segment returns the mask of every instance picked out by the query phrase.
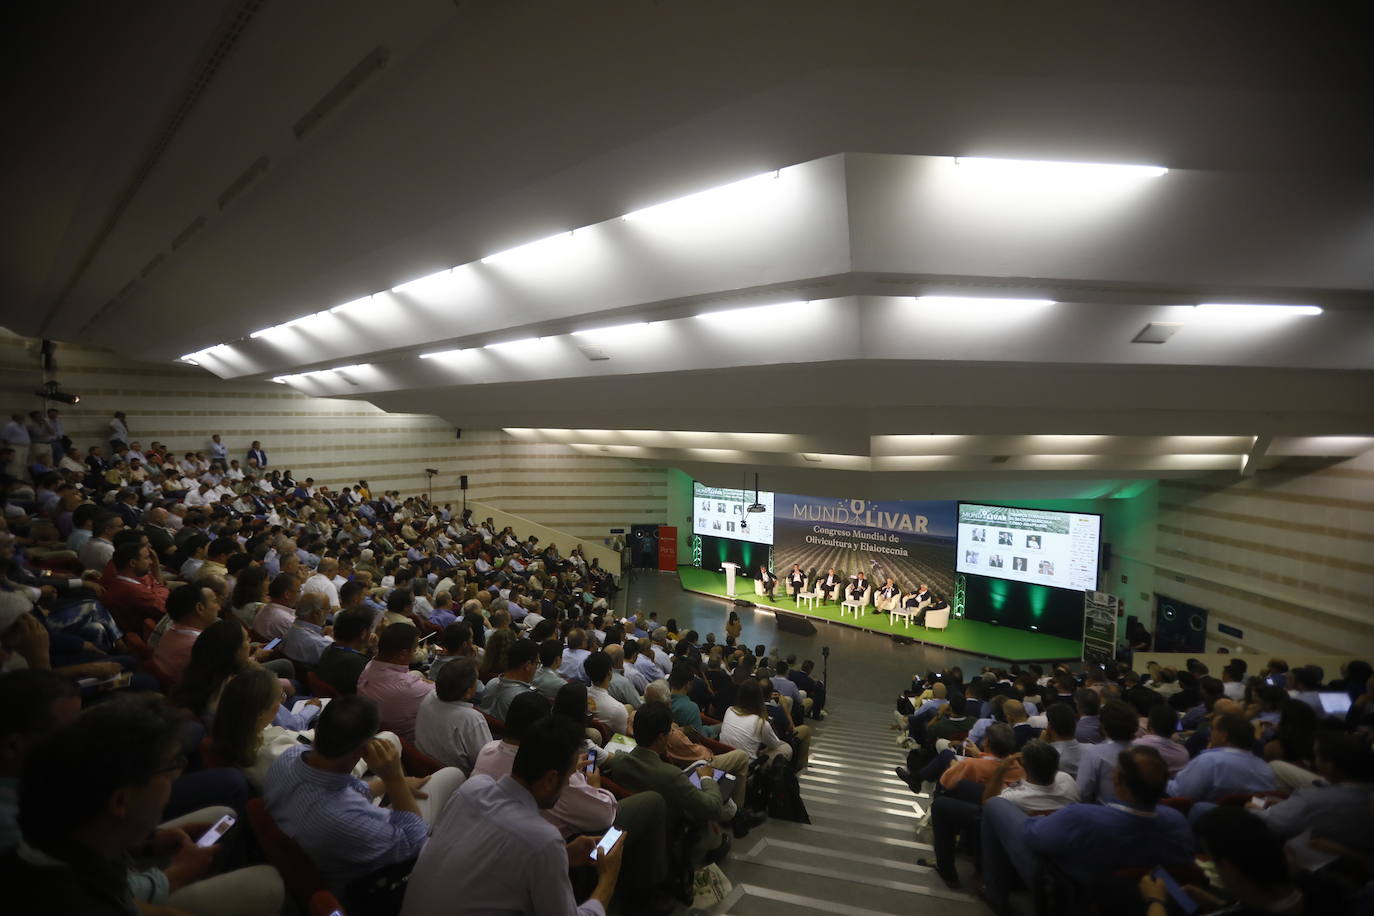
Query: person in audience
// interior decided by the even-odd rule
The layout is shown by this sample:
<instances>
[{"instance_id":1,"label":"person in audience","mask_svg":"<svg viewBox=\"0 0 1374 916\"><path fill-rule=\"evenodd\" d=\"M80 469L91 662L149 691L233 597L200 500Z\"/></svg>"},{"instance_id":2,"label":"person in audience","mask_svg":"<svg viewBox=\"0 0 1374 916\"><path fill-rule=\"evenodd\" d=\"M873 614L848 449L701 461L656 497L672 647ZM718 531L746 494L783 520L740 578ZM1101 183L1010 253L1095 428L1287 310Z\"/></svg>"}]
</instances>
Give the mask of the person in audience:
<instances>
[{"instance_id":1,"label":"person in audience","mask_svg":"<svg viewBox=\"0 0 1374 916\"><path fill-rule=\"evenodd\" d=\"M607 653L599 651L590 654L584 663L584 671L591 683L588 689L589 699L593 705L594 717L611 727L612 731L617 734L628 734L630 708L612 695L610 691L613 670L611 660Z\"/></svg>"},{"instance_id":2,"label":"person in audience","mask_svg":"<svg viewBox=\"0 0 1374 916\"><path fill-rule=\"evenodd\" d=\"M1144 746L1153 747L1165 761L1171 778L1176 776L1189 762L1189 755L1186 748L1174 740L1178 726L1178 715L1167 703L1159 702L1150 707L1148 715L1148 733L1134 740L1133 746Z\"/></svg>"},{"instance_id":3,"label":"person in audience","mask_svg":"<svg viewBox=\"0 0 1374 916\"><path fill-rule=\"evenodd\" d=\"M674 721L682 727L694 729L697 733L710 738L717 738L720 733L720 725L706 725L703 720L700 707L690 698L689 693L697 677L690 661L682 660L674 666L668 678L668 684L671 691L671 705Z\"/></svg>"},{"instance_id":4,"label":"person in audience","mask_svg":"<svg viewBox=\"0 0 1374 916\"><path fill-rule=\"evenodd\" d=\"M439 638L439 651L431 662L428 674L431 680L437 681L439 671L448 664L463 659L471 659L476 666L477 660L470 627L464 622L451 622L445 626ZM482 686L479 680L475 688L480 695Z\"/></svg>"},{"instance_id":5,"label":"person in audience","mask_svg":"<svg viewBox=\"0 0 1374 916\"><path fill-rule=\"evenodd\" d=\"M285 694L290 695L295 689L284 676L293 673L292 664L286 659L267 660L270 653L265 649L252 650L246 632L235 621L220 620L204 630L192 646L191 659L181 682L175 689L171 697L176 704L199 718L208 727L212 727L222 689L229 679L247 667L259 665L273 671L279 678ZM280 704L273 723L298 731L306 729L319 711L318 700L294 713Z\"/></svg>"},{"instance_id":6,"label":"person in audience","mask_svg":"<svg viewBox=\"0 0 1374 916\"><path fill-rule=\"evenodd\" d=\"M799 669L791 668L787 671L786 676L795 683L800 690L804 691L809 702L808 715L814 719L821 719L827 716L824 710L825 700L825 685L813 677L815 662L810 659L804 659Z\"/></svg>"},{"instance_id":7,"label":"person in audience","mask_svg":"<svg viewBox=\"0 0 1374 916\"><path fill-rule=\"evenodd\" d=\"M540 696L531 683L535 670L539 650L532 640L521 640L512 645L508 653L506 669L496 681L488 684L479 701L479 709L495 719L504 720L511 703L517 696L530 692Z\"/></svg>"},{"instance_id":8,"label":"person in audience","mask_svg":"<svg viewBox=\"0 0 1374 916\"><path fill-rule=\"evenodd\" d=\"M563 643L556 639L547 639L539 644L539 666L530 682L547 700L552 701L559 691L568 681L560 672L563 661Z\"/></svg>"},{"instance_id":9,"label":"person in audience","mask_svg":"<svg viewBox=\"0 0 1374 916\"><path fill-rule=\"evenodd\" d=\"M324 634L324 626L329 610L326 597L318 592L301 595L295 606L296 619L280 645L280 651L287 658L307 668L314 668L320 660L326 648L332 643L332 638Z\"/></svg>"},{"instance_id":10,"label":"person in audience","mask_svg":"<svg viewBox=\"0 0 1374 916\"><path fill-rule=\"evenodd\" d=\"M474 912L544 913L565 916L603 916L615 890L626 844L638 838L625 836L607 854L592 861L589 856L599 837L582 835L569 842L540 814L555 807L574 774L581 771L581 730L560 717L546 716L525 726L507 774L498 778L475 774L458 792L435 826L433 841L420 855L409 881L401 916L437 916L451 912L456 900ZM591 864L596 869L597 883L587 902L577 906L567 869ZM533 693L533 702L544 702Z\"/></svg>"},{"instance_id":11,"label":"person in audience","mask_svg":"<svg viewBox=\"0 0 1374 916\"><path fill-rule=\"evenodd\" d=\"M612 665L611 683L607 690L613 698L635 710L642 704L642 696L636 689L625 673L625 648L621 645L612 643L606 646L603 650L611 661Z\"/></svg>"},{"instance_id":12,"label":"person in audience","mask_svg":"<svg viewBox=\"0 0 1374 916\"><path fill-rule=\"evenodd\" d=\"M463 783L462 773L451 767L425 779L405 776L398 748L378 736L380 720L376 704L361 695L333 699L319 716L311 744L287 748L267 771L264 800L278 828L298 843L336 895L346 898L349 884L386 866L416 858L430 833L426 818L434 819L450 795ZM369 785L352 774L360 760L377 778ZM374 805L374 798L386 797L387 806Z\"/></svg>"},{"instance_id":13,"label":"person in audience","mask_svg":"<svg viewBox=\"0 0 1374 916\"><path fill-rule=\"evenodd\" d=\"M1237 715L1224 715L1212 724L1210 747L1186 765L1168 785L1168 794L1200 801L1216 801L1226 795L1243 792L1265 792L1273 790L1276 786L1273 770L1252 752L1254 741L1254 729L1247 720Z\"/></svg>"},{"instance_id":14,"label":"person in audience","mask_svg":"<svg viewBox=\"0 0 1374 916\"><path fill-rule=\"evenodd\" d=\"M81 711L80 692L70 679L46 669L20 669L0 674L0 854L16 847L20 839L18 820L19 787L22 767L30 750L49 736L75 722Z\"/></svg>"},{"instance_id":15,"label":"person in audience","mask_svg":"<svg viewBox=\"0 0 1374 916\"><path fill-rule=\"evenodd\" d=\"M435 689L422 700L416 718L416 745L425 753L446 765L456 767L469 775L482 748L493 740L485 717L472 703L477 688L477 665L472 658L459 658L443 666L435 680Z\"/></svg>"},{"instance_id":16,"label":"person in audience","mask_svg":"<svg viewBox=\"0 0 1374 916\"><path fill-rule=\"evenodd\" d=\"M1059 754L1059 769L1076 778L1083 746L1074 738L1077 722L1073 703L1052 702L1045 709L1046 726L1042 738L1052 746Z\"/></svg>"},{"instance_id":17,"label":"person in audience","mask_svg":"<svg viewBox=\"0 0 1374 916\"><path fill-rule=\"evenodd\" d=\"M314 573L309 576L301 586L301 596L316 593L324 596L327 609L335 610L341 607L340 596L338 587L333 580L338 570L338 560L333 557L324 557L320 562Z\"/></svg>"},{"instance_id":18,"label":"person in audience","mask_svg":"<svg viewBox=\"0 0 1374 916\"><path fill-rule=\"evenodd\" d=\"M587 632L581 628L574 628L567 635L567 648L563 654L563 662L558 671L566 680L586 684L587 678L583 669L583 663L590 653L587 647Z\"/></svg>"},{"instance_id":19,"label":"person in audience","mask_svg":"<svg viewBox=\"0 0 1374 916\"><path fill-rule=\"evenodd\" d=\"M1006 912L1008 896L1017 878L1028 885L1033 881L1040 860L1046 860L1075 883L1090 889L1119 869L1182 865L1192 862L1195 843L1186 818L1179 812L1159 804L1167 785L1167 767L1156 751L1145 746L1120 750L1114 765L1109 767L1113 779L1112 804L1072 804L1044 817L1032 817L1008 799L990 798L983 807L981 831L982 869L985 899L996 913ZM1107 716L1111 702L1102 711Z\"/></svg>"},{"instance_id":20,"label":"person in audience","mask_svg":"<svg viewBox=\"0 0 1374 916\"><path fill-rule=\"evenodd\" d=\"M333 630L333 640L324 649L313 673L340 694L352 694L357 692L357 683L369 660L369 653L376 647L377 638L374 632L374 612L367 608L359 606L343 611L336 615Z\"/></svg>"},{"instance_id":21,"label":"person in audience","mask_svg":"<svg viewBox=\"0 0 1374 916\"><path fill-rule=\"evenodd\" d=\"M1374 792L1374 754L1366 737L1334 730L1323 730L1316 740L1316 774L1306 774L1309 782L1296 786L1292 794L1254 811L1270 831L1281 839L1297 844L1301 834L1310 830L1311 839L1337 844L1344 850L1368 861L1374 854L1374 808L1370 805Z\"/></svg>"},{"instance_id":22,"label":"person in audience","mask_svg":"<svg viewBox=\"0 0 1374 916\"><path fill-rule=\"evenodd\" d=\"M204 630L218 621L220 609L219 597L213 589L201 584L186 584L178 587L170 593L167 599L167 613L172 622L158 643L153 655L153 660L172 684L180 683L191 660L193 646Z\"/></svg>"},{"instance_id":23,"label":"person in audience","mask_svg":"<svg viewBox=\"0 0 1374 916\"><path fill-rule=\"evenodd\" d=\"M1113 772L1122 751L1129 747L1138 730L1138 721L1135 711L1128 705L1118 700L1112 700L1101 706L1100 725L1104 740L1100 743L1085 746L1080 758L1077 776L1078 791L1082 801L1107 804L1117 801L1115 793L1118 783Z\"/></svg>"},{"instance_id":24,"label":"person in audience","mask_svg":"<svg viewBox=\"0 0 1374 916\"><path fill-rule=\"evenodd\" d=\"M1074 702L1079 716L1074 736L1078 742L1088 745L1101 743L1104 739L1100 723L1101 701L1100 695L1095 691L1086 687L1074 691Z\"/></svg>"},{"instance_id":25,"label":"person in audience","mask_svg":"<svg viewBox=\"0 0 1374 916\"><path fill-rule=\"evenodd\" d=\"M283 572L274 577L269 587L269 601L259 609L253 619L251 629L259 637L265 640L284 638L295 621L294 606L299 596L299 579L291 573Z\"/></svg>"},{"instance_id":26,"label":"person in audience","mask_svg":"<svg viewBox=\"0 0 1374 916\"><path fill-rule=\"evenodd\" d=\"M160 619L165 612L169 592L161 576L160 567L155 561L150 547L136 541L122 543L112 554L114 576L105 583L101 599L119 626L126 632L140 632L144 618Z\"/></svg>"},{"instance_id":27,"label":"person in audience","mask_svg":"<svg viewBox=\"0 0 1374 916\"><path fill-rule=\"evenodd\" d=\"M1028 742L1022 750L999 761L983 788L980 798L975 801L953 795L940 795L933 799L931 806L931 828L934 839L935 859L917 859L917 864L934 870L949 887L959 889L960 881L955 866L955 851L961 839L976 850L980 847L978 832L983 803L994 797L1002 797L1028 813L1058 810L1079 800L1074 778L1058 769L1059 755L1049 743L1037 739ZM1024 770L1025 778L1017 782L1008 779L1008 774L1018 765Z\"/></svg>"},{"instance_id":28,"label":"person in audience","mask_svg":"<svg viewBox=\"0 0 1374 916\"><path fill-rule=\"evenodd\" d=\"M110 699L56 730L26 753L20 784L18 822L23 842L0 858L0 878L6 885L6 907L16 913L56 916L172 911L206 915L277 913L285 892L279 874L267 865L207 876L217 849L196 847L190 836L211 825L159 825L176 780L187 763L181 747L182 719L155 696L129 695ZM167 868L131 868L131 857L148 853L171 861Z\"/></svg>"},{"instance_id":29,"label":"person in audience","mask_svg":"<svg viewBox=\"0 0 1374 916\"><path fill-rule=\"evenodd\" d=\"M1318 717L1309 704L1290 698L1283 701L1280 707L1280 717L1272 739L1263 746L1263 757L1269 761L1282 761L1307 769L1312 769L1314 758L1315 737L1317 729Z\"/></svg>"},{"instance_id":30,"label":"person in audience","mask_svg":"<svg viewBox=\"0 0 1374 916\"><path fill-rule=\"evenodd\" d=\"M419 642L418 631L409 623L397 623L387 627L379 637L376 657L365 666L357 681L357 694L371 699L376 703L383 727L408 741L413 741L415 734L415 718L421 703L434 690L434 684L409 667Z\"/></svg>"},{"instance_id":31,"label":"person in audience","mask_svg":"<svg viewBox=\"0 0 1374 916\"><path fill-rule=\"evenodd\" d=\"M793 752L791 746L779 738L769 722L762 689L757 679L749 678L739 685L735 705L728 709L719 731L719 740L726 745L744 751L752 762L761 752L770 757L781 756L790 760Z\"/></svg>"},{"instance_id":32,"label":"person in audience","mask_svg":"<svg viewBox=\"0 0 1374 916\"><path fill-rule=\"evenodd\" d=\"M1014 755L1016 751L1015 735L1010 725L999 721L988 729L978 755L954 759L950 750L941 753L946 766L939 775L937 792L968 796L971 791L975 798L981 794L979 787L987 783L1003 762ZM1025 777L1019 764L1015 762L1005 772L1006 779L1016 780Z\"/></svg>"},{"instance_id":33,"label":"person in audience","mask_svg":"<svg viewBox=\"0 0 1374 916\"><path fill-rule=\"evenodd\" d=\"M612 755L606 764L606 774L632 792L656 792L667 804L669 815L667 830L669 836L676 836L684 823L693 829L693 847L690 856L694 867L711 856L713 851L728 849L728 837L712 825L732 822L736 813L735 807L728 796L724 796L710 766L693 769L694 780L681 768L665 760L673 724L670 710L663 703L652 703L644 706L636 713L634 726L636 747L628 753Z\"/></svg>"}]
</instances>

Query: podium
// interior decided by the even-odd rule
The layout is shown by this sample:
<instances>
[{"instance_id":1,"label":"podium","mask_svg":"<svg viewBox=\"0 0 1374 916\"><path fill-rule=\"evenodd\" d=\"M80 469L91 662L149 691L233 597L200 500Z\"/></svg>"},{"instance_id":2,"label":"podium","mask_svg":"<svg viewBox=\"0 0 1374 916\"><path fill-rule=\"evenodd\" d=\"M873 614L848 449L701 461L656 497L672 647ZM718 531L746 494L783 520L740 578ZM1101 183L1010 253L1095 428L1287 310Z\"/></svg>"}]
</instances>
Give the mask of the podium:
<instances>
[{"instance_id":1,"label":"podium","mask_svg":"<svg viewBox=\"0 0 1374 916\"><path fill-rule=\"evenodd\" d=\"M722 564L726 577L726 592L727 596L732 598L736 597L736 575L739 568L739 564L728 561Z\"/></svg>"}]
</instances>

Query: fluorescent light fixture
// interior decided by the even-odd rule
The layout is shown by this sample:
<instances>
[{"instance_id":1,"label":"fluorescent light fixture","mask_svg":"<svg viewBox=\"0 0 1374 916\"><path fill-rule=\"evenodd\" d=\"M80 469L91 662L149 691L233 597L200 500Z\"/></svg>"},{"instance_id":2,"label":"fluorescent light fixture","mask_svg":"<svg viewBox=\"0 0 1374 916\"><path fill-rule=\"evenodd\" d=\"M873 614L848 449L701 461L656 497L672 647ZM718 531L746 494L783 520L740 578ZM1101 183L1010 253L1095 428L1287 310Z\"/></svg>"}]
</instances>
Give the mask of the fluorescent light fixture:
<instances>
[{"instance_id":1,"label":"fluorescent light fixture","mask_svg":"<svg viewBox=\"0 0 1374 916\"><path fill-rule=\"evenodd\" d=\"M514 340L491 343L484 345L484 349L513 349L536 344L545 339L540 337L530 337Z\"/></svg>"},{"instance_id":2,"label":"fluorescent light fixture","mask_svg":"<svg viewBox=\"0 0 1374 916\"><path fill-rule=\"evenodd\" d=\"M650 220L692 218L711 215L723 215L723 211L748 201L759 191L770 187L770 183L780 177L780 172L776 170L627 213L621 218L626 221L646 221Z\"/></svg>"},{"instance_id":3,"label":"fluorescent light fixture","mask_svg":"<svg viewBox=\"0 0 1374 916\"><path fill-rule=\"evenodd\" d=\"M999 179L1008 178L1033 182L1047 180L1100 181L1132 181L1163 176L1168 173L1168 168L1156 166L1011 159L972 157L955 157L954 161L961 169Z\"/></svg>"},{"instance_id":4,"label":"fluorescent light fixture","mask_svg":"<svg viewBox=\"0 0 1374 916\"><path fill-rule=\"evenodd\" d=\"M329 314L334 314L353 309L355 307L368 304L372 299L373 295L369 295L332 307L326 312L317 313L320 315Z\"/></svg>"},{"instance_id":5,"label":"fluorescent light fixture","mask_svg":"<svg viewBox=\"0 0 1374 916\"><path fill-rule=\"evenodd\" d=\"M491 255L481 258L482 264L502 263L531 262L558 252L574 240L574 231L567 231L522 245Z\"/></svg>"},{"instance_id":6,"label":"fluorescent light fixture","mask_svg":"<svg viewBox=\"0 0 1374 916\"><path fill-rule=\"evenodd\" d=\"M694 317L715 323L728 324L744 322L748 323L778 319L786 317L796 317L799 312L810 311L814 303L809 301L793 301L770 305L746 307L698 314Z\"/></svg>"},{"instance_id":7,"label":"fluorescent light fixture","mask_svg":"<svg viewBox=\"0 0 1374 916\"><path fill-rule=\"evenodd\" d=\"M1194 307L1193 312L1194 316L1205 319L1240 320L1248 320L1300 316L1314 316L1322 313L1322 308L1313 305L1232 303L1201 303Z\"/></svg>"},{"instance_id":8,"label":"fluorescent light fixture","mask_svg":"<svg viewBox=\"0 0 1374 916\"><path fill-rule=\"evenodd\" d=\"M984 312L988 311L1018 313L1033 311L1055 305L1057 301L1048 299L984 297L930 295L917 297L915 301L924 308L936 309L956 314L975 311Z\"/></svg>"},{"instance_id":9,"label":"fluorescent light fixture","mask_svg":"<svg viewBox=\"0 0 1374 916\"><path fill-rule=\"evenodd\" d=\"M573 331L571 336L592 339L600 339L605 340L635 336L641 334L650 328L651 323L646 321L606 327Z\"/></svg>"},{"instance_id":10,"label":"fluorescent light fixture","mask_svg":"<svg viewBox=\"0 0 1374 916\"><path fill-rule=\"evenodd\" d=\"M258 339L268 335L277 330L277 326L267 327L253 332L249 335L250 339Z\"/></svg>"},{"instance_id":11,"label":"fluorescent light fixture","mask_svg":"<svg viewBox=\"0 0 1374 916\"><path fill-rule=\"evenodd\" d=\"M270 379L271 382L281 384L286 384L289 378L293 376L278 376Z\"/></svg>"},{"instance_id":12,"label":"fluorescent light fixture","mask_svg":"<svg viewBox=\"0 0 1374 916\"><path fill-rule=\"evenodd\" d=\"M189 364L198 366L199 364L195 358L190 355L180 357L180 360Z\"/></svg>"},{"instance_id":13,"label":"fluorescent light fixture","mask_svg":"<svg viewBox=\"0 0 1374 916\"><path fill-rule=\"evenodd\" d=\"M344 372L355 371L363 369L370 368L372 364L354 364L350 365L335 367L330 370L325 370L339 373Z\"/></svg>"},{"instance_id":14,"label":"fluorescent light fixture","mask_svg":"<svg viewBox=\"0 0 1374 916\"><path fill-rule=\"evenodd\" d=\"M457 282L459 267L443 270L406 282L392 288L391 292L420 296L432 296L444 292L449 287Z\"/></svg>"},{"instance_id":15,"label":"fluorescent light fixture","mask_svg":"<svg viewBox=\"0 0 1374 916\"><path fill-rule=\"evenodd\" d=\"M418 358L425 359L444 359L456 357L471 351L467 348L455 348L446 350L429 352L420 354Z\"/></svg>"}]
</instances>

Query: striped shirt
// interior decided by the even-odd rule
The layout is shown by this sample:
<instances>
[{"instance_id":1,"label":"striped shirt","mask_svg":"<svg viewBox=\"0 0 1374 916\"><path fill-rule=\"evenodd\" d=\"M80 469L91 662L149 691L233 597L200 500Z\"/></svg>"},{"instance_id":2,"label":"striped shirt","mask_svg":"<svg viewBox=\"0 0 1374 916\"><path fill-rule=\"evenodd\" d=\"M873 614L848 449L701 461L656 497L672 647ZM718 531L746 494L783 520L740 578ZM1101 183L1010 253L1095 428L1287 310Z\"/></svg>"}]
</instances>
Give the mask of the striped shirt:
<instances>
[{"instance_id":1,"label":"striped shirt","mask_svg":"<svg viewBox=\"0 0 1374 916\"><path fill-rule=\"evenodd\" d=\"M337 895L350 881L382 867L416 857L425 844L429 829L420 814L373 806L371 792L366 784L350 774L326 772L309 765L304 758L307 748L300 746L286 750L268 769L264 794L268 810L280 829L299 844Z\"/></svg>"}]
</instances>

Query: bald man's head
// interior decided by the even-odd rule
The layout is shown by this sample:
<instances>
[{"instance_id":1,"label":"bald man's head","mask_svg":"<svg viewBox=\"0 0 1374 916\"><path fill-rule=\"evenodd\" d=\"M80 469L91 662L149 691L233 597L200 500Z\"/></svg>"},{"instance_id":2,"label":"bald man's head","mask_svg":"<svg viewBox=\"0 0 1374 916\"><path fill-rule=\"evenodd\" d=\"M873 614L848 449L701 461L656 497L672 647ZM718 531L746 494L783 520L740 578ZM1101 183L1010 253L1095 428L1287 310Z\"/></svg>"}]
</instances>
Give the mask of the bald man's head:
<instances>
[{"instance_id":1,"label":"bald man's head","mask_svg":"<svg viewBox=\"0 0 1374 916\"><path fill-rule=\"evenodd\" d=\"M1003 706L1003 714L1007 723L1014 726L1027 720L1028 718L1023 702L1015 699L1008 699Z\"/></svg>"}]
</instances>

